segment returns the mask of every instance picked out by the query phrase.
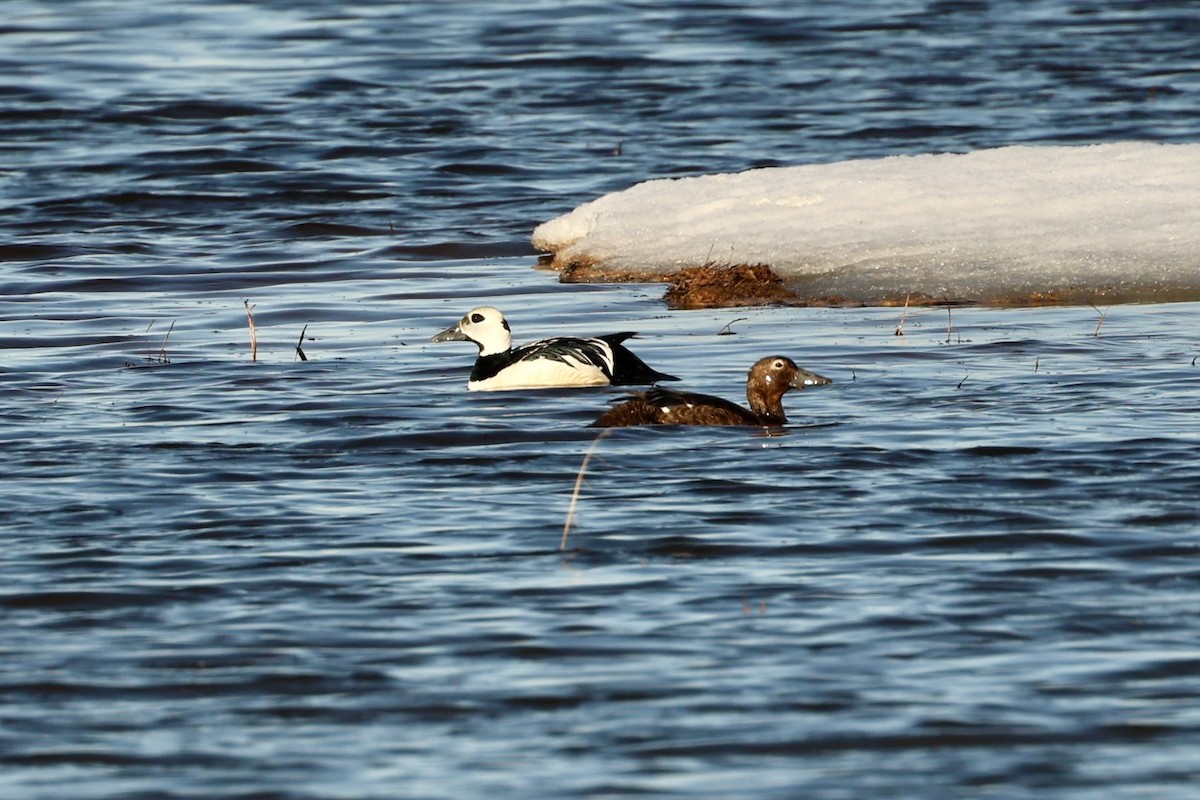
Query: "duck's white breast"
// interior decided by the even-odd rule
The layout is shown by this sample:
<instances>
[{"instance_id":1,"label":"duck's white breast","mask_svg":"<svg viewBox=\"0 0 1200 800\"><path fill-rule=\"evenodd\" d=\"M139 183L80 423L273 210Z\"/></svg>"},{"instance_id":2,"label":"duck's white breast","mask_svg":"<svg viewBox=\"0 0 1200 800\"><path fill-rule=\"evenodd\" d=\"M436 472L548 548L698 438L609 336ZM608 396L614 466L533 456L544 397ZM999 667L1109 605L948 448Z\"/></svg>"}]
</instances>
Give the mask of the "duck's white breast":
<instances>
[{"instance_id":1,"label":"duck's white breast","mask_svg":"<svg viewBox=\"0 0 1200 800\"><path fill-rule=\"evenodd\" d=\"M566 362L545 358L536 358L514 362L494 376L485 380L468 382L468 389L474 391L492 391L560 387L579 387L605 385L609 384L609 379L601 370L590 364L581 364L571 359Z\"/></svg>"}]
</instances>

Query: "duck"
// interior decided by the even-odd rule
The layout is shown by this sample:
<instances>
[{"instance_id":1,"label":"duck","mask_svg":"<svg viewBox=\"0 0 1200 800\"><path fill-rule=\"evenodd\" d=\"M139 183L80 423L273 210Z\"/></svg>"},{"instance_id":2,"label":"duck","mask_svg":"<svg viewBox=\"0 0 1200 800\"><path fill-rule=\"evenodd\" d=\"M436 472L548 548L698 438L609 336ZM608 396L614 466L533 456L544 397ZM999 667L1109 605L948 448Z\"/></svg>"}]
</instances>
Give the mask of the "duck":
<instances>
[{"instance_id":1,"label":"duck","mask_svg":"<svg viewBox=\"0 0 1200 800\"><path fill-rule=\"evenodd\" d=\"M587 338L560 336L535 341L513 349L510 325L500 310L490 306L480 306L470 310L454 325L431 338L431 342L471 341L478 346L478 356L468 379L467 390L478 391L654 384L661 381L676 381L680 378L653 370L621 343L637 334L626 332Z\"/></svg>"},{"instance_id":2,"label":"duck","mask_svg":"<svg viewBox=\"0 0 1200 800\"><path fill-rule=\"evenodd\" d=\"M777 355L759 359L748 371L746 394L749 402L749 409L720 397L659 387L631 394L622 402L604 412L591 426L606 428L644 425L779 426L787 422L782 403L783 396L790 390L832 384L831 379L802 368L786 356Z\"/></svg>"}]
</instances>

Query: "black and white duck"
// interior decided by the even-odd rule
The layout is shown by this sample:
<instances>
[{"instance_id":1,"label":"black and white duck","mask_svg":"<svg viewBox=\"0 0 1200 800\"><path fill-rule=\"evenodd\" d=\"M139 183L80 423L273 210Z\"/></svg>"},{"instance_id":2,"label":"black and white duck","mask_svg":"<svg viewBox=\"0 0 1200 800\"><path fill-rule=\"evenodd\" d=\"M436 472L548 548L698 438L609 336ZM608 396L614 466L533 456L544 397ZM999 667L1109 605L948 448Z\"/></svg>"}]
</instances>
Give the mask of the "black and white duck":
<instances>
[{"instance_id":1,"label":"black and white duck","mask_svg":"<svg viewBox=\"0 0 1200 800\"><path fill-rule=\"evenodd\" d=\"M478 356L468 380L468 390L477 391L651 384L661 381L673 381L679 378L653 370L621 343L636 334L627 332L591 337L560 336L535 341L513 349L510 326L502 313L494 307L482 306L472 309L455 325L431 338L431 342L470 341L478 346Z\"/></svg>"}]
</instances>

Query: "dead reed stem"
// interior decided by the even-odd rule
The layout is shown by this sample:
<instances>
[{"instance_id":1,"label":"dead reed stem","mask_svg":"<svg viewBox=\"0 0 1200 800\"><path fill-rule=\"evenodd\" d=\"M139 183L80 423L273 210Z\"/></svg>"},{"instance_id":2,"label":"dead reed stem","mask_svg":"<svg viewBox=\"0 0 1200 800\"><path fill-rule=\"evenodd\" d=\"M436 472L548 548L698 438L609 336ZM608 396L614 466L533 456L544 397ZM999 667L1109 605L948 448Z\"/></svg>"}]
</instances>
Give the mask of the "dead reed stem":
<instances>
[{"instance_id":1,"label":"dead reed stem","mask_svg":"<svg viewBox=\"0 0 1200 800\"><path fill-rule=\"evenodd\" d=\"M168 330L162 342L158 356L159 363L164 364L170 363L170 360L167 354L167 342L175 324L175 320L173 320L170 325Z\"/></svg>"},{"instance_id":2,"label":"dead reed stem","mask_svg":"<svg viewBox=\"0 0 1200 800\"><path fill-rule=\"evenodd\" d=\"M744 321L749 318L735 318L728 323L718 331L717 336L735 335L735 333L732 329L732 325L740 321Z\"/></svg>"},{"instance_id":3,"label":"dead reed stem","mask_svg":"<svg viewBox=\"0 0 1200 800\"><path fill-rule=\"evenodd\" d=\"M256 362L257 358L257 344L255 322L252 309L256 306L251 306L247 300L243 300L248 319L249 332L252 362Z\"/></svg>"},{"instance_id":4,"label":"dead reed stem","mask_svg":"<svg viewBox=\"0 0 1200 800\"><path fill-rule=\"evenodd\" d=\"M299 359L306 362L308 359L303 350L302 345L307 329L307 325L305 325L300 336L295 348L296 354Z\"/></svg>"},{"instance_id":5,"label":"dead reed stem","mask_svg":"<svg viewBox=\"0 0 1200 800\"><path fill-rule=\"evenodd\" d=\"M911 292L906 295L906 300L897 326L894 332L894 336L904 336L903 329L911 297Z\"/></svg>"},{"instance_id":6,"label":"dead reed stem","mask_svg":"<svg viewBox=\"0 0 1200 800\"><path fill-rule=\"evenodd\" d=\"M1093 335L1094 337L1098 338L1100 334L1100 330L1106 319L1108 309L1102 311L1089 301L1089 304L1099 317Z\"/></svg>"},{"instance_id":7,"label":"dead reed stem","mask_svg":"<svg viewBox=\"0 0 1200 800\"><path fill-rule=\"evenodd\" d=\"M947 306L947 336L945 342L947 344L951 343L955 329L952 322L952 310L950 306ZM961 344L961 334L958 340Z\"/></svg>"},{"instance_id":8,"label":"dead reed stem","mask_svg":"<svg viewBox=\"0 0 1200 800\"><path fill-rule=\"evenodd\" d=\"M595 438L589 447L580 465L567 513L560 544L560 551L566 551L568 538L582 484L588 464L599 442L611 432L612 428L604 428Z\"/></svg>"}]
</instances>

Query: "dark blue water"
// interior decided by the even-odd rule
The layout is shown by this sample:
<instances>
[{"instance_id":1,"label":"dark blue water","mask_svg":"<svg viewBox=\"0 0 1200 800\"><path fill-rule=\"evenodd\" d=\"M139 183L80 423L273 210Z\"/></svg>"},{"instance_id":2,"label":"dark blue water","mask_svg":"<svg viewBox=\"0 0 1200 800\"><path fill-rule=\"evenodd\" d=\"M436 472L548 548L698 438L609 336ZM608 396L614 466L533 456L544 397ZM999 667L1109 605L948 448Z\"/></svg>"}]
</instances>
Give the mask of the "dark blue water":
<instances>
[{"instance_id":1,"label":"dark blue water","mask_svg":"<svg viewBox=\"0 0 1200 800\"><path fill-rule=\"evenodd\" d=\"M7 798L440 798L444 797L1193 798L1200 773L1200 433L1200 340L1196 304L908 313L889 308L666 312L658 286L563 286L533 266L532 227L601 193L654 177L1032 142L1197 141L1200 9L1190 2L608 3L140 3L12 1L0 25L0 538L0 796ZM744 430L622 429L595 444L564 551L559 549L572 490L595 431L585 427L618 391L466 393L471 349L426 341L480 301L504 308L520 341L556 332L642 331L635 350L691 387L738 399L749 363L782 352L836 382L786 399L793 422L781 437ZM251 361L245 303L256 315L258 359Z\"/></svg>"}]
</instances>

